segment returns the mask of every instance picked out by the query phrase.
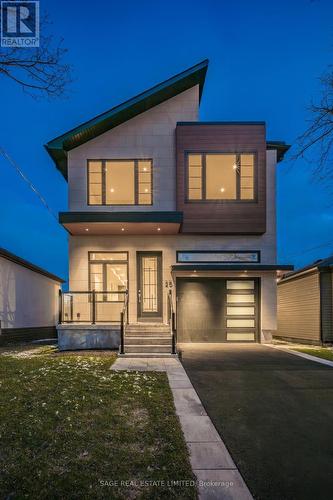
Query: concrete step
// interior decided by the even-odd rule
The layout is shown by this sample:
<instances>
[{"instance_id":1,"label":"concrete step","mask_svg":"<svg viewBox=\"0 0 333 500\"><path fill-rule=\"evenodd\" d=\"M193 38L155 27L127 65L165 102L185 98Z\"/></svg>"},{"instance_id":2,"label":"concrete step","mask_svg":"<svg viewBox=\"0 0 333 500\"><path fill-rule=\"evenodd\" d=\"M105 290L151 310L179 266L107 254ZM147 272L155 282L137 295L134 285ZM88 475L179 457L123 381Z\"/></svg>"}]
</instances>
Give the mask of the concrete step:
<instances>
[{"instance_id":1,"label":"concrete step","mask_svg":"<svg viewBox=\"0 0 333 500\"><path fill-rule=\"evenodd\" d=\"M172 340L170 335L158 336L157 335L153 336L144 336L146 335L138 336L133 336L125 335L125 344L126 346L131 345L171 345Z\"/></svg>"},{"instance_id":2,"label":"concrete step","mask_svg":"<svg viewBox=\"0 0 333 500\"><path fill-rule=\"evenodd\" d=\"M168 332L147 332L149 331L142 332L128 331L126 328L125 333L125 337L145 338L152 338L156 337L165 338L170 338L172 333Z\"/></svg>"},{"instance_id":3,"label":"concrete step","mask_svg":"<svg viewBox=\"0 0 333 500\"><path fill-rule=\"evenodd\" d=\"M166 353L170 354L171 352L171 345L127 345L125 348L125 352L128 354L157 353Z\"/></svg>"},{"instance_id":4,"label":"concrete step","mask_svg":"<svg viewBox=\"0 0 333 500\"><path fill-rule=\"evenodd\" d=\"M149 352L151 353L132 353L118 354L118 357L133 358L170 358L170 357L174 358L178 358L178 354L164 353L155 353Z\"/></svg>"},{"instance_id":5,"label":"concrete step","mask_svg":"<svg viewBox=\"0 0 333 500\"><path fill-rule=\"evenodd\" d=\"M126 326L126 331L131 332L151 332L166 333L170 331L170 326L162 323L137 323L133 324L130 324Z\"/></svg>"}]
</instances>

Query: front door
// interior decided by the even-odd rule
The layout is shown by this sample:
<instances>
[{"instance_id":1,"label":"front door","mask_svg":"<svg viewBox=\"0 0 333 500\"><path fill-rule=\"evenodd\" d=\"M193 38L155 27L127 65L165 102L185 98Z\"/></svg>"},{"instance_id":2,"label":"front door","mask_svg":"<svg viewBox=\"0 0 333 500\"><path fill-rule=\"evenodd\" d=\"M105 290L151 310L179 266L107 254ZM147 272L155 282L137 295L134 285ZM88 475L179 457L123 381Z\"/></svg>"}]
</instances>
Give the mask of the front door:
<instances>
[{"instance_id":1,"label":"front door","mask_svg":"<svg viewBox=\"0 0 333 500\"><path fill-rule=\"evenodd\" d=\"M163 302L162 299L162 252L137 252L137 301L138 321L162 321Z\"/></svg>"}]
</instances>

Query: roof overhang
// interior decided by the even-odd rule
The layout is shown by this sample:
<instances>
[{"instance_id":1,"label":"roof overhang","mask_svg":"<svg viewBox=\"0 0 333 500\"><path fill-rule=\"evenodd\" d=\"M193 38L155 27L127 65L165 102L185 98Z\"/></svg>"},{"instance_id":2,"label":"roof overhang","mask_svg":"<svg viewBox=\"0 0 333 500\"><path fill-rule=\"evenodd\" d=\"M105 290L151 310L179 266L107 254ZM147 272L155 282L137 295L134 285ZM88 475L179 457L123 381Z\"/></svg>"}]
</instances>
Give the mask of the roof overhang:
<instances>
[{"instance_id":1,"label":"roof overhang","mask_svg":"<svg viewBox=\"0 0 333 500\"><path fill-rule=\"evenodd\" d=\"M166 235L179 233L180 228L182 221L182 212L61 212L59 215L59 222L73 235L135 235Z\"/></svg>"},{"instance_id":2,"label":"roof overhang","mask_svg":"<svg viewBox=\"0 0 333 500\"><path fill-rule=\"evenodd\" d=\"M65 280L57 276L38 266L0 247L0 257L1 257L18 265L39 274L44 276L60 284L65 283Z\"/></svg>"},{"instance_id":3,"label":"roof overhang","mask_svg":"<svg viewBox=\"0 0 333 500\"><path fill-rule=\"evenodd\" d=\"M266 146L268 151L269 150L276 150L277 152L277 160L278 162L283 161L284 157L284 156L290 148L291 146L281 141L267 141Z\"/></svg>"},{"instance_id":4,"label":"roof overhang","mask_svg":"<svg viewBox=\"0 0 333 500\"><path fill-rule=\"evenodd\" d=\"M140 114L193 87L199 84L199 99L201 97L208 65L207 59L161 83L123 103L101 114L48 142L45 147L58 168L67 180L67 152Z\"/></svg>"}]
</instances>

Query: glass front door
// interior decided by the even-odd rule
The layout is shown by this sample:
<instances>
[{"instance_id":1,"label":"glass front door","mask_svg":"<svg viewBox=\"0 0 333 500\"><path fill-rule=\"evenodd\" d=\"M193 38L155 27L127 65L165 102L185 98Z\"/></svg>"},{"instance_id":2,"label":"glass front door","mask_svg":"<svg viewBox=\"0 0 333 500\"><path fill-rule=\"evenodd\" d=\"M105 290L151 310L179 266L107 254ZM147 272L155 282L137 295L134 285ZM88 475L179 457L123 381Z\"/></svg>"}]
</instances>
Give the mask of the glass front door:
<instances>
[{"instance_id":1,"label":"glass front door","mask_svg":"<svg viewBox=\"0 0 333 500\"><path fill-rule=\"evenodd\" d=\"M143 321L151 319L153 321L162 321L162 252L137 252L137 269L138 273L137 280L137 300L138 320Z\"/></svg>"}]
</instances>

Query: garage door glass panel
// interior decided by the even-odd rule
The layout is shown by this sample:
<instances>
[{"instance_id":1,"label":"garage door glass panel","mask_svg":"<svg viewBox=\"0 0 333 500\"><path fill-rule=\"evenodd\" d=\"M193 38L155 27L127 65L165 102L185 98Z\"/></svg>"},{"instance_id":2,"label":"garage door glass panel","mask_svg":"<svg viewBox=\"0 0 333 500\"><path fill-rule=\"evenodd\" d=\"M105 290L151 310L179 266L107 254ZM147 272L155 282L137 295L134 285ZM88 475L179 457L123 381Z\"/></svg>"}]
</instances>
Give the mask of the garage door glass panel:
<instances>
[{"instance_id":1,"label":"garage door glass panel","mask_svg":"<svg viewBox=\"0 0 333 500\"><path fill-rule=\"evenodd\" d=\"M227 335L227 340L230 341L254 341L255 339L255 334L253 333L232 333L228 332Z\"/></svg>"},{"instance_id":2,"label":"garage door glass panel","mask_svg":"<svg viewBox=\"0 0 333 500\"><path fill-rule=\"evenodd\" d=\"M255 314L255 310L254 307L240 307L234 306L232 307L227 307L227 315L230 316L251 316Z\"/></svg>"},{"instance_id":3,"label":"garage door glass panel","mask_svg":"<svg viewBox=\"0 0 333 500\"><path fill-rule=\"evenodd\" d=\"M254 281L246 280L242 281L227 281L227 289L234 290L241 290L254 289Z\"/></svg>"},{"instance_id":4,"label":"garage door glass panel","mask_svg":"<svg viewBox=\"0 0 333 500\"><path fill-rule=\"evenodd\" d=\"M239 328L248 328L246 327L252 328L255 326L254 319L227 319L227 326L228 328L232 327Z\"/></svg>"},{"instance_id":5,"label":"garage door glass panel","mask_svg":"<svg viewBox=\"0 0 333 500\"><path fill-rule=\"evenodd\" d=\"M240 294L234 295L228 294L227 297L227 302L230 303L254 303L254 295L252 294Z\"/></svg>"},{"instance_id":6,"label":"garage door glass panel","mask_svg":"<svg viewBox=\"0 0 333 500\"><path fill-rule=\"evenodd\" d=\"M256 306L257 308L255 293L255 280L243 279L244 280L237 279L235 280L227 280L226 286L227 292L227 302L226 327L227 333L226 337L227 341L255 341L256 325Z\"/></svg>"}]
</instances>

